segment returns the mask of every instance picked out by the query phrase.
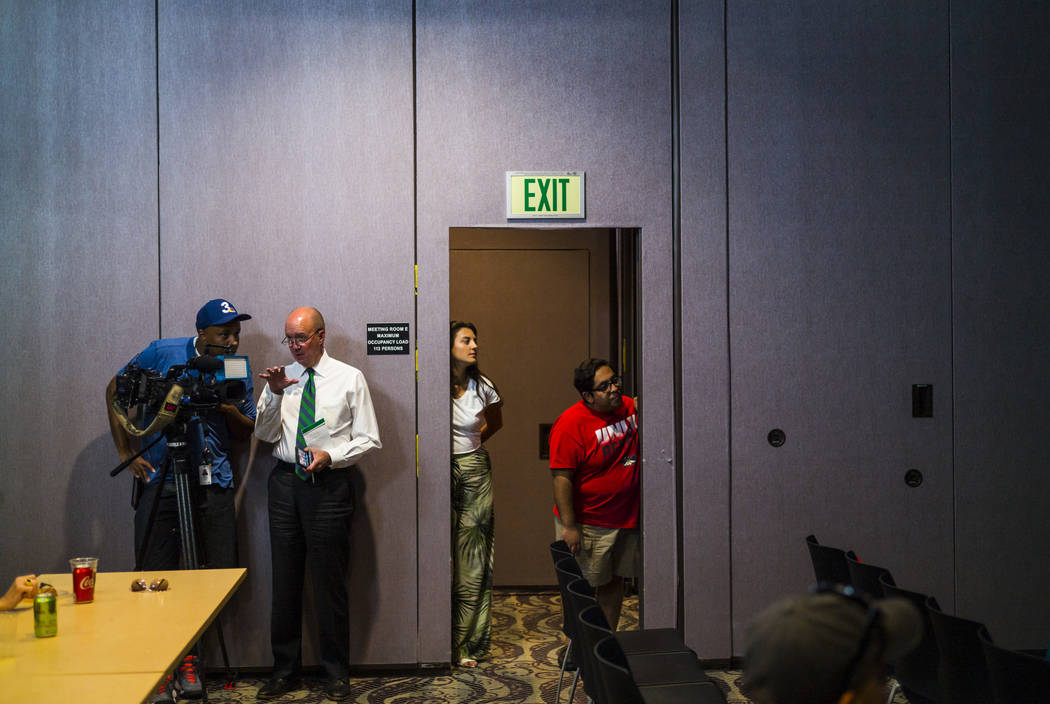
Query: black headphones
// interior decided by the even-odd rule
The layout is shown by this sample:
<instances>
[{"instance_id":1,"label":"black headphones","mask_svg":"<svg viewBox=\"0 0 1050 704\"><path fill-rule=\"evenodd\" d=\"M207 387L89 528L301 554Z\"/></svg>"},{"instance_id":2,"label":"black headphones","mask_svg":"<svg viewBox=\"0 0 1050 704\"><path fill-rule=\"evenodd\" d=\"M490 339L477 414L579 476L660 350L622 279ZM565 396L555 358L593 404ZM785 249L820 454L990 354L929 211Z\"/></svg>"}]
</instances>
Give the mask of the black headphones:
<instances>
[{"instance_id":1,"label":"black headphones","mask_svg":"<svg viewBox=\"0 0 1050 704\"><path fill-rule=\"evenodd\" d=\"M810 594L833 594L854 604L859 608L865 611L865 620L863 629L855 650L846 667L840 692L845 692L851 689L851 683L858 667L864 659L876 631L882 631L882 610L865 594L858 591L852 586L825 582L820 582L810 589ZM880 633L882 642L879 648L878 656L885 647L885 635Z\"/></svg>"}]
</instances>

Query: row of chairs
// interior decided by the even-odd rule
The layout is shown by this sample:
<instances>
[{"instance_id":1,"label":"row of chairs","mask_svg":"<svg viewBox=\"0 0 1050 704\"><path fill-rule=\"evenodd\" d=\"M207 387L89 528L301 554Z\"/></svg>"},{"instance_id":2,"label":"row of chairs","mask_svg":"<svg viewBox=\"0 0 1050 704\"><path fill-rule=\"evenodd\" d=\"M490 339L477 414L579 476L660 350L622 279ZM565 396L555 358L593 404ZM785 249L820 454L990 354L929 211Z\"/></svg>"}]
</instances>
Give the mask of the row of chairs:
<instances>
[{"instance_id":1,"label":"row of chairs","mask_svg":"<svg viewBox=\"0 0 1050 704\"><path fill-rule=\"evenodd\" d=\"M549 546L562 598L563 630L569 641L562 659L554 704L560 704L560 694L570 658L577 666L567 701L572 702L581 676L585 693L596 704L675 704L689 702L697 704L725 704L725 698L718 686L707 677L694 652L686 646L675 629L668 628L613 632L596 600L593 588L584 577L575 558L564 541L556 541Z\"/></svg>"},{"instance_id":2,"label":"row of chairs","mask_svg":"<svg viewBox=\"0 0 1050 704\"><path fill-rule=\"evenodd\" d=\"M935 597L899 587L888 569L861 561L854 552L820 544L813 534L806 537L816 580L847 584L875 598L894 597L910 600L921 612L924 622L924 636L918 647L892 664L894 677L911 704L1047 704L1050 700L1050 660L997 646L983 623L944 613Z\"/></svg>"}]
</instances>

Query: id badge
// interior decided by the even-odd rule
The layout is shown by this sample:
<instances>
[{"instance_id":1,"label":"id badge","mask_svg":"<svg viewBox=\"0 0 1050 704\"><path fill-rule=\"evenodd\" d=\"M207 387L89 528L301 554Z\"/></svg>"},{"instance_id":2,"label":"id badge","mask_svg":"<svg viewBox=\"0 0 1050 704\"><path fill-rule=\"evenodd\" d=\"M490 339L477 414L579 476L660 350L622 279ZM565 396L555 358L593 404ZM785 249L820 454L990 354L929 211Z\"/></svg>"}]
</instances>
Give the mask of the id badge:
<instances>
[{"instance_id":1,"label":"id badge","mask_svg":"<svg viewBox=\"0 0 1050 704\"><path fill-rule=\"evenodd\" d=\"M209 463L199 465L198 483L202 486L208 486L212 484L212 465Z\"/></svg>"}]
</instances>

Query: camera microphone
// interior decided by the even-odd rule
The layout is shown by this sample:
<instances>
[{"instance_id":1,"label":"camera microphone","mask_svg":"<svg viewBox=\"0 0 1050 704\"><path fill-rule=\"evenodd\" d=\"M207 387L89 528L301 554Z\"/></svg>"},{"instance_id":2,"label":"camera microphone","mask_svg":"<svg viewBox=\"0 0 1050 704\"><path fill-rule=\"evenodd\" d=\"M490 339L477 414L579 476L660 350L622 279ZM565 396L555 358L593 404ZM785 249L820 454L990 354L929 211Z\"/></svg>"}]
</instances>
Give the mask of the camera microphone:
<instances>
[{"instance_id":1,"label":"camera microphone","mask_svg":"<svg viewBox=\"0 0 1050 704\"><path fill-rule=\"evenodd\" d=\"M217 357L212 355L202 355L189 360L186 365L186 368L205 372L215 372L223 369L224 365L223 361Z\"/></svg>"}]
</instances>

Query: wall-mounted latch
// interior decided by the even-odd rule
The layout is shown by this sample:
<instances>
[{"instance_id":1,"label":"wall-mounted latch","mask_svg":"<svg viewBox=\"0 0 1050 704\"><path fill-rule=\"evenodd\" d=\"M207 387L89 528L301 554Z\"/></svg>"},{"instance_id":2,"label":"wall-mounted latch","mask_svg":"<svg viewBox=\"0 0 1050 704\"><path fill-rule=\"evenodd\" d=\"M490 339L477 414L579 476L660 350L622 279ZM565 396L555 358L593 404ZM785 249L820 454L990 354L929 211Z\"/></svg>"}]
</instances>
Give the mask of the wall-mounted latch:
<instances>
[{"instance_id":1,"label":"wall-mounted latch","mask_svg":"<svg viewBox=\"0 0 1050 704\"><path fill-rule=\"evenodd\" d=\"M933 389L932 384L913 384L912 389L912 416L915 418L933 418Z\"/></svg>"}]
</instances>

